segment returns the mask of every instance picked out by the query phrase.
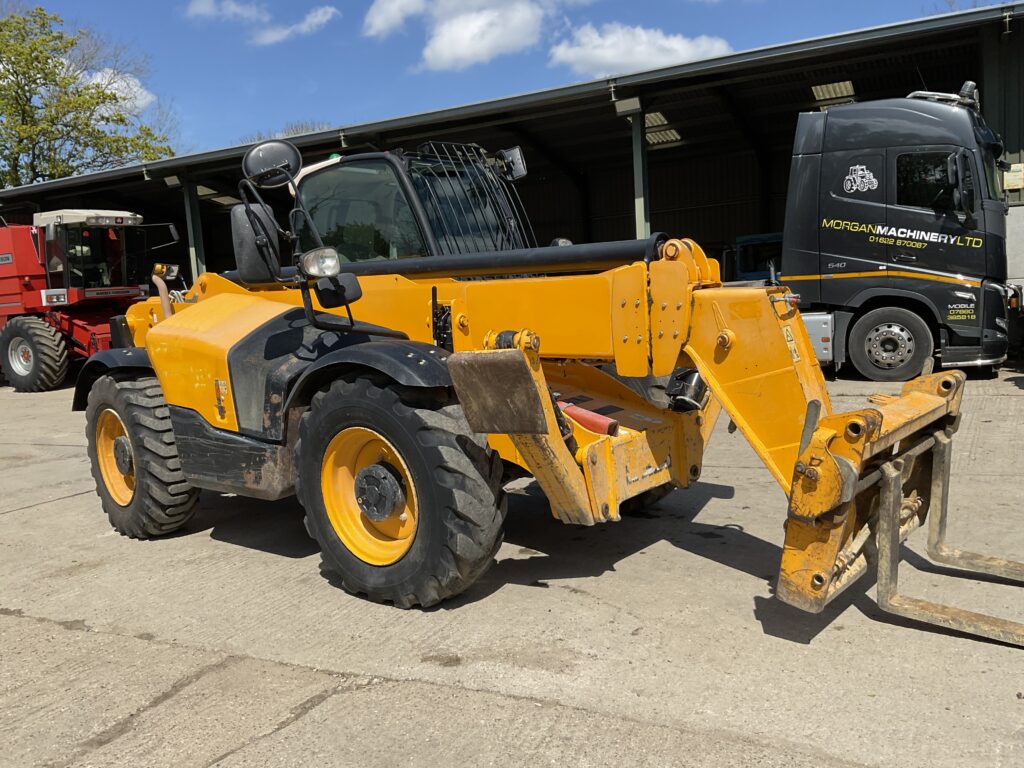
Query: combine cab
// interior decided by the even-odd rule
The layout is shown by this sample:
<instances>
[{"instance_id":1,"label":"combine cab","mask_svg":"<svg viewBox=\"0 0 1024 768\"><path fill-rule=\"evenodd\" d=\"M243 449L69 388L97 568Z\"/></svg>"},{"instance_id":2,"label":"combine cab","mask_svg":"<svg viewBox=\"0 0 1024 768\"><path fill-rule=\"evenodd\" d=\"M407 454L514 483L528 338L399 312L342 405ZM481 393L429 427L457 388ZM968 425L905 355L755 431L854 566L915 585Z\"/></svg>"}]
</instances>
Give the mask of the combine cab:
<instances>
[{"instance_id":1,"label":"combine cab","mask_svg":"<svg viewBox=\"0 0 1024 768\"><path fill-rule=\"evenodd\" d=\"M88 357L111 346L111 316L122 314L130 304L147 295L146 235L141 216L125 211L67 209L34 214L33 225L0 225L0 367L7 381L18 391L42 391L58 387L66 376L69 360Z\"/></svg>"}]
</instances>

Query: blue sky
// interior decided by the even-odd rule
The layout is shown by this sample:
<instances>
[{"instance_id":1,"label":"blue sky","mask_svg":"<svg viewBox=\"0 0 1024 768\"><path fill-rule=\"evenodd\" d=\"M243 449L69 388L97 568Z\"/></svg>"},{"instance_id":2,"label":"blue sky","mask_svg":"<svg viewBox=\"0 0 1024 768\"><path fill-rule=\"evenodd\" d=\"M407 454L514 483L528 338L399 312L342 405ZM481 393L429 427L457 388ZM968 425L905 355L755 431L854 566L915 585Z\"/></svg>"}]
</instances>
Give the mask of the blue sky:
<instances>
[{"instance_id":1,"label":"blue sky","mask_svg":"<svg viewBox=\"0 0 1024 768\"><path fill-rule=\"evenodd\" d=\"M939 0L605 0L163 0L89 0L87 15L80 0L40 1L71 23L79 21L148 56L151 70L143 82L145 89L179 116L181 150L197 151L234 144L255 131L275 131L291 121L314 121L337 125L397 116L577 82L607 75L930 15L949 7Z\"/></svg>"}]
</instances>

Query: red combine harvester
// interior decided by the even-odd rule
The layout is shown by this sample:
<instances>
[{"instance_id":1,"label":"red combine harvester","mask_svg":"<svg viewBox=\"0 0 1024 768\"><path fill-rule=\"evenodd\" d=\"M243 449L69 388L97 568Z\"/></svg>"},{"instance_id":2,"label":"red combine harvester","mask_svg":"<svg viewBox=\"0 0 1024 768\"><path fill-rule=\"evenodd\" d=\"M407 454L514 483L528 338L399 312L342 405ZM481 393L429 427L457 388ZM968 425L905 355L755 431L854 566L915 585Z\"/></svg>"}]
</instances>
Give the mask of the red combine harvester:
<instances>
[{"instance_id":1,"label":"red combine harvester","mask_svg":"<svg viewBox=\"0 0 1024 768\"><path fill-rule=\"evenodd\" d=\"M124 211L65 209L34 214L33 225L9 225L0 218L0 367L7 382L20 392L41 391L57 388L66 376L69 360L87 357L111 346L111 317L122 314L128 306L149 293L144 281L150 265L141 263L147 254L145 229L140 215ZM171 225L171 235L176 241L178 236Z\"/></svg>"}]
</instances>

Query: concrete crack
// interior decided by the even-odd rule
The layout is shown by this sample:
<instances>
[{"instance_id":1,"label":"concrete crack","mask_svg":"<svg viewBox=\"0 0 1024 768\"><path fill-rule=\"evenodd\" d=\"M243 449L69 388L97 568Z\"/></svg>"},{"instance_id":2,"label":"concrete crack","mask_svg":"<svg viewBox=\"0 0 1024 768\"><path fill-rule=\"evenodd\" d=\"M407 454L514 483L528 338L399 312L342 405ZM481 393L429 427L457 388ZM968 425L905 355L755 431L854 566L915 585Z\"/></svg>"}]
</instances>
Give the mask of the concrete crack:
<instances>
[{"instance_id":1,"label":"concrete crack","mask_svg":"<svg viewBox=\"0 0 1024 768\"><path fill-rule=\"evenodd\" d=\"M228 668L242 660L240 656L227 656L217 661L203 666L178 679L172 685L126 716L116 722L101 732L77 745L71 756L47 764L47 768L66 768L82 757L110 743L132 731L141 716L163 704L210 673Z\"/></svg>"}]
</instances>

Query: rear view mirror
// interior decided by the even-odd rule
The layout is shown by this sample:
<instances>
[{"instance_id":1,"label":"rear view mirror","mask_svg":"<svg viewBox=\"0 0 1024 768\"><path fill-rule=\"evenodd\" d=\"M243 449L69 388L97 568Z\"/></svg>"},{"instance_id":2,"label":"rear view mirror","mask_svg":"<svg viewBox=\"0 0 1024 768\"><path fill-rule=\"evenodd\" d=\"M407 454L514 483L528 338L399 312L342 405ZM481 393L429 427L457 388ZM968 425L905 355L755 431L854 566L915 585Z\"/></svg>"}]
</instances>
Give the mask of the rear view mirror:
<instances>
[{"instance_id":1,"label":"rear view mirror","mask_svg":"<svg viewBox=\"0 0 1024 768\"><path fill-rule=\"evenodd\" d=\"M949 154L947 158L947 174L949 185L955 189L958 186L960 177L958 163L958 153L954 152Z\"/></svg>"},{"instance_id":2,"label":"rear view mirror","mask_svg":"<svg viewBox=\"0 0 1024 768\"><path fill-rule=\"evenodd\" d=\"M302 165L301 153L292 143L282 140L271 140L257 144L248 150L242 160L242 169L244 176L256 186L263 189L277 188L291 182L301 169Z\"/></svg>"},{"instance_id":3,"label":"rear view mirror","mask_svg":"<svg viewBox=\"0 0 1024 768\"><path fill-rule=\"evenodd\" d=\"M179 234L175 224L171 223L168 226L171 238L174 243L180 242Z\"/></svg>"},{"instance_id":4,"label":"rear view mirror","mask_svg":"<svg viewBox=\"0 0 1024 768\"><path fill-rule=\"evenodd\" d=\"M349 273L342 273L334 277L326 277L317 281L314 287L318 302L326 309L331 309L349 305L358 300L362 296L361 287L355 274Z\"/></svg>"}]
</instances>

